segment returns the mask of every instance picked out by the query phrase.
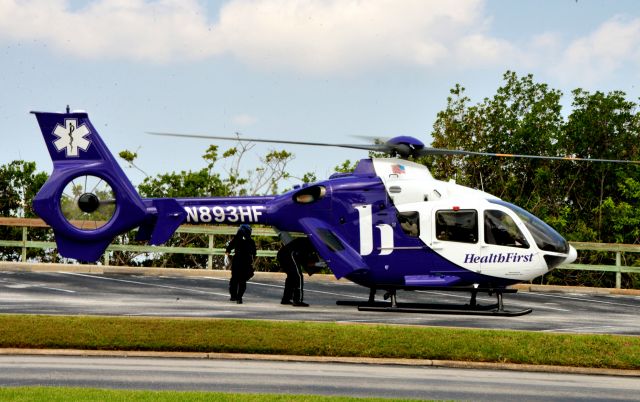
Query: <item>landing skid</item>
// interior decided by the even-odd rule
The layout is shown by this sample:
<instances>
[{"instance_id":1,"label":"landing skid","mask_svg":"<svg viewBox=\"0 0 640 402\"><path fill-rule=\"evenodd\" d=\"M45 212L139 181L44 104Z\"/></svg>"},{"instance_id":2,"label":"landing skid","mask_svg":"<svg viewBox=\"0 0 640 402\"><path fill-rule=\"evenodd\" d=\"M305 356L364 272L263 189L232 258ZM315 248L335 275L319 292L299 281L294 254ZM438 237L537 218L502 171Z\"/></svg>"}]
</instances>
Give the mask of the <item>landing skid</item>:
<instances>
[{"instance_id":1,"label":"landing skid","mask_svg":"<svg viewBox=\"0 0 640 402\"><path fill-rule=\"evenodd\" d=\"M392 307L389 303L377 302L376 305L370 305L366 303L357 306L359 311L391 312L404 313L444 314L457 315L495 316L513 317L525 315L531 313L533 309L528 309L512 311L508 310L498 310L497 305L485 306L459 306L439 304L399 303L396 307Z\"/></svg>"},{"instance_id":2,"label":"landing skid","mask_svg":"<svg viewBox=\"0 0 640 402\"><path fill-rule=\"evenodd\" d=\"M513 310L504 310L502 292L498 291L494 291L497 298L497 303L484 306L476 304L476 296L477 292L472 292L470 304L464 305L438 304L414 303L398 303L396 299L396 291L391 291L385 294L385 299L391 298L389 302L374 301L375 291L371 291L368 302L350 301L337 301L336 305L357 306L359 311L389 312L408 313L441 314L461 315L494 316L513 317L525 315L531 313L533 309ZM509 293L513 293L512 289L508 289Z\"/></svg>"}]
</instances>

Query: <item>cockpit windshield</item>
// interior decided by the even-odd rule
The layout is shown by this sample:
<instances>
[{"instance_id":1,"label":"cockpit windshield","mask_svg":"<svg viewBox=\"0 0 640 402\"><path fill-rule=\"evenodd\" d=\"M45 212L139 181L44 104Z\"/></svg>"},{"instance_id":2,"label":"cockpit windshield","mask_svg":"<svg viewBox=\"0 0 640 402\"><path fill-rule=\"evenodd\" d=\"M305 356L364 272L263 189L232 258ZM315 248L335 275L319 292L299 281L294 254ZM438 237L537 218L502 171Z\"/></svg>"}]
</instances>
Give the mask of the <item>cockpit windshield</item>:
<instances>
[{"instance_id":1,"label":"cockpit windshield","mask_svg":"<svg viewBox=\"0 0 640 402\"><path fill-rule=\"evenodd\" d=\"M533 237L539 249L547 251L562 253L567 253L569 250L568 242L550 226L532 214L517 206L502 200L490 199L489 202L503 206L513 211L523 222Z\"/></svg>"},{"instance_id":2,"label":"cockpit windshield","mask_svg":"<svg viewBox=\"0 0 640 402\"><path fill-rule=\"evenodd\" d=\"M514 220L505 212L498 210L485 210L484 215L484 237L485 243L510 247L525 248L529 248L529 244L525 237L518 227Z\"/></svg>"}]
</instances>

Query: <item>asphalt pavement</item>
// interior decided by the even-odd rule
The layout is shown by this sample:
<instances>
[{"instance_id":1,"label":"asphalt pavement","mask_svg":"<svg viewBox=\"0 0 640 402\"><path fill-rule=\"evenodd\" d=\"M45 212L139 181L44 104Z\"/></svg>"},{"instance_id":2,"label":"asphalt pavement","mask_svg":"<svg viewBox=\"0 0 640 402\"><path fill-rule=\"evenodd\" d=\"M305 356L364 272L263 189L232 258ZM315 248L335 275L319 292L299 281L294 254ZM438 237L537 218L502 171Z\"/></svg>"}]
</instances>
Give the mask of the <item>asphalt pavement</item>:
<instances>
[{"instance_id":1,"label":"asphalt pavement","mask_svg":"<svg viewBox=\"0 0 640 402\"><path fill-rule=\"evenodd\" d=\"M608 400L635 401L640 390L640 381L634 377L516 372L511 371L454 369L438 367L388 365L384 364L370 365L344 363L292 362L261 360L198 359L170 358L128 357L22 356L0 356L0 386L52 386L127 389L211 391L242 393L258 393L336 395L356 397L411 398L441 400L506 401L517 399L531 401L597 401Z\"/></svg>"},{"instance_id":2,"label":"asphalt pavement","mask_svg":"<svg viewBox=\"0 0 640 402\"><path fill-rule=\"evenodd\" d=\"M331 359L284 356L266 356L51 350L20 350L0 349L0 386L73 386L107 388L167 390L202 390L232 392L334 395L365 397L507 401L515 398L536 401L563 401L636 400L640 386L637 371L607 370L415 360L335 358ZM460 327L532 331L640 335L640 292L620 292L604 289L542 287L525 285L524 291L504 296L507 309L534 309L531 314L518 317L485 317L443 314L361 312L354 307L337 305L336 300L367 301L368 289L323 274L305 278L305 300L311 307L297 307L280 304L285 275L259 273L249 282L243 305L230 302L227 290L229 273L221 271L119 268L94 266L0 263L0 314L40 314L233 318ZM398 292L398 301L408 303L444 303L462 305L468 302L468 294L438 291L422 292ZM494 297L479 294L478 303L494 304Z\"/></svg>"},{"instance_id":3,"label":"asphalt pavement","mask_svg":"<svg viewBox=\"0 0 640 402\"><path fill-rule=\"evenodd\" d=\"M344 280L338 281L327 275L305 277L305 300L311 307L296 307L280 304L284 281L283 274L258 273L249 283L242 305L228 301L228 272L197 270L148 270L61 265L53 266L30 266L2 263L0 267L0 313L39 314L192 317L235 318L306 321L318 321L459 327L557 332L640 335L640 294L613 294L609 291L584 288L559 290L555 288L538 287L533 291L522 291L504 296L505 307L515 309L533 308L532 314L516 317L485 317L443 314L376 312L363 312L354 307L336 305L336 300L367 301L369 290ZM468 303L469 295L464 293L437 291L399 291L398 302L419 303L444 303L460 305ZM482 304L494 304L495 298L480 294L477 301Z\"/></svg>"}]
</instances>

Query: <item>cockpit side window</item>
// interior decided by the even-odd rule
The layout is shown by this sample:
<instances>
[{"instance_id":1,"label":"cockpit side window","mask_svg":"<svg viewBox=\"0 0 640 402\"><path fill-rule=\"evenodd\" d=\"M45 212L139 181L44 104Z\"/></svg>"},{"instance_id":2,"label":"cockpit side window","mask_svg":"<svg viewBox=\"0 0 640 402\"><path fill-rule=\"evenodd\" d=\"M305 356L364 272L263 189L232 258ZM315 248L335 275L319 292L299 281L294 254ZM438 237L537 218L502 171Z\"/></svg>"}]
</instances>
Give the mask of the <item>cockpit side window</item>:
<instances>
[{"instance_id":1,"label":"cockpit side window","mask_svg":"<svg viewBox=\"0 0 640 402\"><path fill-rule=\"evenodd\" d=\"M397 217L401 227L404 233L412 237L419 237L420 233L419 226L419 213L416 211L408 211L406 212L398 212Z\"/></svg>"},{"instance_id":2,"label":"cockpit side window","mask_svg":"<svg viewBox=\"0 0 640 402\"><path fill-rule=\"evenodd\" d=\"M502 211L496 210L487 210L484 214L484 235L485 243L503 246L522 248L529 248L529 244L524 236L511 216Z\"/></svg>"},{"instance_id":3,"label":"cockpit side window","mask_svg":"<svg viewBox=\"0 0 640 402\"><path fill-rule=\"evenodd\" d=\"M444 241L450 241L468 243L477 243L478 239L478 214L476 210L440 210L436 212L436 239Z\"/></svg>"}]
</instances>

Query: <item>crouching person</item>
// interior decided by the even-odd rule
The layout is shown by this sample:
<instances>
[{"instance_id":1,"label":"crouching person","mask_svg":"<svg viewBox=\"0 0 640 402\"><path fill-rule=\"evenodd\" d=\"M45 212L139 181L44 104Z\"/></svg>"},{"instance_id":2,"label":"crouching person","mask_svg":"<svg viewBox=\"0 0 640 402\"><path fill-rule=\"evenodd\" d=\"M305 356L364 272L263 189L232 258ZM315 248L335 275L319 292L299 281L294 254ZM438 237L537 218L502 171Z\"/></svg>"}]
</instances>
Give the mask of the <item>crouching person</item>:
<instances>
[{"instance_id":1,"label":"crouching person","mask_svg":"<svg viewBox=\"0 0 640 402\"><path fill-rule=\"evenodd\" d=\"M301 237L294 239L285 245L278 251L277 258L282 269L286 274L285 286L281 304L289 304L300 307L308 307L309 305L304 302L304 290L303 267L312 266L317 262L317 257L314 249L310 241L305 237Z\"/></svg>"}]
</instances>

